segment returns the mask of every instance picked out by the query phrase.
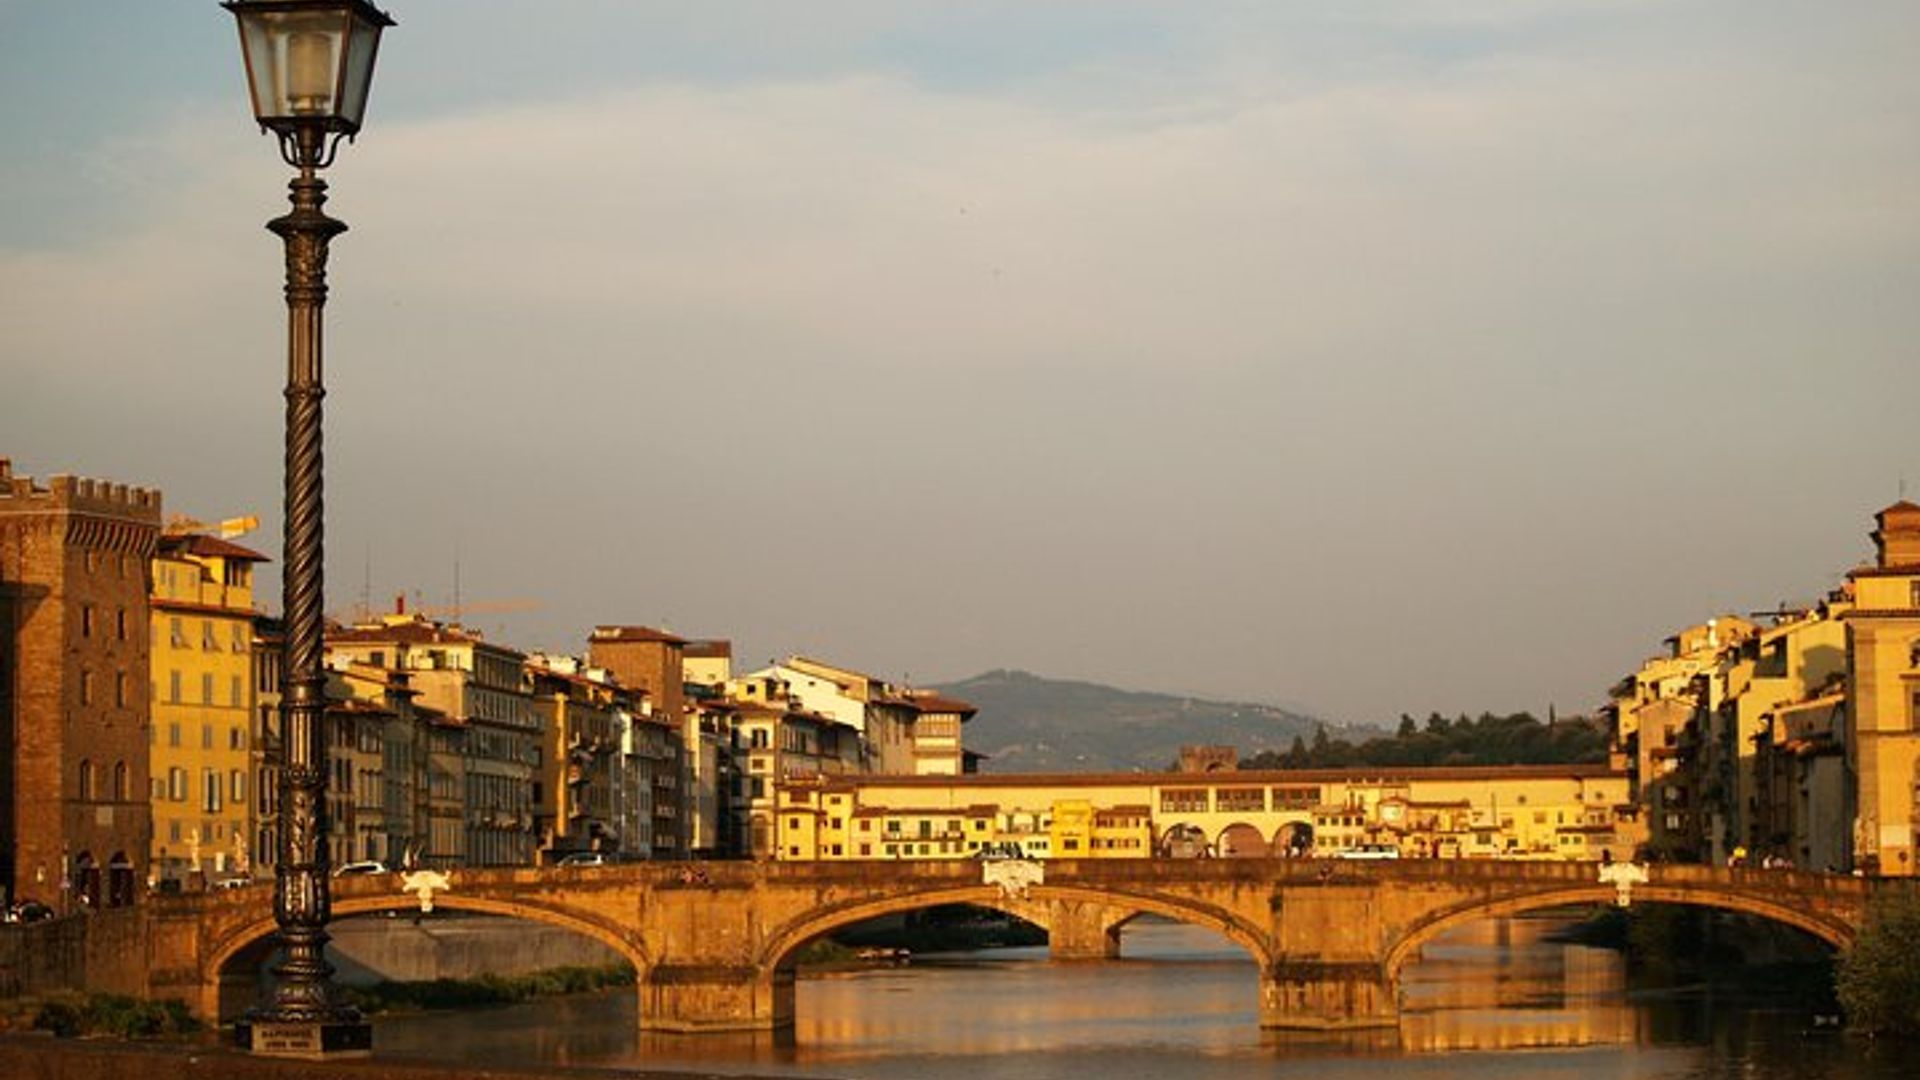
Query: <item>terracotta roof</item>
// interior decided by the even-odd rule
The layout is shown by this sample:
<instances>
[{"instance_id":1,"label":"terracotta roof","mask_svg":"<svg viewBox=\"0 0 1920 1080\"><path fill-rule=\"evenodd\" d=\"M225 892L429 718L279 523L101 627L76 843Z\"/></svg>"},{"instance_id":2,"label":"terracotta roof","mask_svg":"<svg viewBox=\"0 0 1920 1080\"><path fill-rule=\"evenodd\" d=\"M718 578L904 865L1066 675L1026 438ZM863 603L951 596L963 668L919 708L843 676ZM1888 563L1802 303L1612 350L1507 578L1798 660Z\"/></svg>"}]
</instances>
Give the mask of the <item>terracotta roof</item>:
<instances>
[{"instance_id":1,"label":"terracotta roof","mask_svg":"<svg viewBox=\"0 0 1920 1080\"><path fill-rule=\"evenodd\" d=\"M589 641L622 642L654 642L685 645L687 640L666 631L644 626L595 626Z\"/></svg>"},{"instance_id":2,"label":"terracotta roof","mask_svg":"<svg viewBox=\"0 0 1920 1080\"><path fill-rule=\"evenodd\" d=\"M952 776L850 776L831 778L848 787L870 782L876 786L982 788L1007 787L1137 787L1145 785L1183 788L1319 782L1376 783L1400 781L1447 782L1494 780L1585 780L1626 779L1628 774L1605 765L1516 765L1508 766L1446 766L1426 767L1280 770L1239 770L1228 773L1189 774L1128 772L1118 773L999 773Z\"/></svg>"},{"instance_id":3,"label":"terracotta roof","mask_svg":"<svg viewBox=\"0 0 1920 1080\"><path fill-rule=\"evenodd\" d=\"M327 638L328 643L351 644L362 643L367 644L388 643L411 644L484 644L479 637L461 628L418 620L378 625L365 625L329 632ZM502 646L491 646L507 652L517 652Z\"/></svg>"},{"instance_id":4,"label":"terracotta roof","mask_svg":"<svg viewBox=\"0 0 1920 1080\"><path fill-rule=\"evenodd\" d=\"M182 554L249 562L268 562L273 560L261 553L218 537L200 534L189 534L178 536L163 536L159 541L159 549L162 554Z\"/></svg>"},{"instance_id":5,"label":"terracotta roof","mask_svg":"<svg viewBox=\"0 0 1920 1080\"><path fill-rule=\"evenodd\" d=\"M965 717L969 717L977 713L978 709L970 703L960 699L945 696L933 691L916 690L907 692L912 704L922 713L958 713Z\"/></svg>"}]
</instances>

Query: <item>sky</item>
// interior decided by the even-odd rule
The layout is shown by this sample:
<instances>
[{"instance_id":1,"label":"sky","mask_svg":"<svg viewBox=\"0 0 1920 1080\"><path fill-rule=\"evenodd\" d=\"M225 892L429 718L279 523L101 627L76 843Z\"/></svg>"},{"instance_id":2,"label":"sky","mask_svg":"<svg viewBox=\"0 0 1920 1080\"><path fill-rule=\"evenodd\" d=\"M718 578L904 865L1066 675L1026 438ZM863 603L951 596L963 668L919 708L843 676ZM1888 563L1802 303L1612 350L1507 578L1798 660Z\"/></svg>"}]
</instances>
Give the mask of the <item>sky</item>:
<instances>
[{"instance_id":1,"label":"sky","mask_svg":"<svg viewBox=\"0 0 1920 1080\"><path fill-rule=\"evenodd\" d=\"M797 651L923 685L1005 666L1135 688L1292 705L1337 722L1386 722L1403 712L1582 711L1682 625L1819 597L1871 554L1872 515L1920 480L1920 6L1904 0L1815 5L1777 0L1376 0L1173 3L392 0L364 131L328 172L331 211L351 226L333 245L326 327L328 608L465 605L468 623L513 646L577 652L596 623L640 623L734 641L738 666ZM21 474L80 474L161 488L169 513L263 519L247 542L278 556L284 328L279 244L261 225L284 210L286 167L250 120L232 19L210 0L0 1L0 450Z\"/></svg>"}]
</instances>

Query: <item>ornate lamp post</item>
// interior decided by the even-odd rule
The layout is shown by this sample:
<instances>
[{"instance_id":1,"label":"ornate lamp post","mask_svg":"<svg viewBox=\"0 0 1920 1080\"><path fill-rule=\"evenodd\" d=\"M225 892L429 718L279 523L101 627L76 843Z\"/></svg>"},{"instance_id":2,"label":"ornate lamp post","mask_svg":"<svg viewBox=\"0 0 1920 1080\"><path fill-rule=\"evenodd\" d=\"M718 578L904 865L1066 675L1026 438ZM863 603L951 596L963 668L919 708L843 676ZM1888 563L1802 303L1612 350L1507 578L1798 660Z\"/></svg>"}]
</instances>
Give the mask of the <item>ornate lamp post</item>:
<instances>
[{"instance_id":1,"label":"ornate lamp post","mask_svg":"<svg viewBox=\"0 0 1920 1080\"><path fill-rule=\"evenodd\" d=\"M330 909L323 649L322 332L327 244L347 226L323 213L326 185L316 173L331 163L341 137L351 139L361 126L380 33L394 21L365 0L228 0L222 5L237 17L254 111L261 128L276 133L285 162L299 171L290 184L291 212L267 224L285 243L289 339L286 428L283 608L285 624L281 718L283 755L279 792L275 914L285 954L271 1005L253 1011L235 1030L240 1044L258 1053L314 1057L370 1052L371 1028L355 1010L336 1001L324 952Z\"/></svg>"}]
</instances>

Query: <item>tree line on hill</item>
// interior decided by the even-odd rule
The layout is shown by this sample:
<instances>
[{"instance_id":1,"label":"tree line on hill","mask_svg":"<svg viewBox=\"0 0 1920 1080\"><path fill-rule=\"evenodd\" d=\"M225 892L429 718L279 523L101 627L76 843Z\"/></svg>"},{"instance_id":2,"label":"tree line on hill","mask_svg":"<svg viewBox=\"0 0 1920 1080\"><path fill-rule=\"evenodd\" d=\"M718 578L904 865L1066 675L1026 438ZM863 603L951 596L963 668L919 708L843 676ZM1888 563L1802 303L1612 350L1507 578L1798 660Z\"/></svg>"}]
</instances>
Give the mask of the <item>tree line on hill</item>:
<instances>
[{"instance_id":1,"label":"tree line on hill","mask_svg":"<svg viewBox=\"0 0 1920 1080\"><path fill-rule=\"evenodd\" d=\"M1484 712L1477 720L1464 714L1452 720L1434 712L1421 724L1403 713L1395 735L1369 738L1356 744L1345 739L1329 738L1324 724L1318 727L1311 741L1298 735L1285 752L1266 751L1241 761L1244 769L1278 769L1433 766L1601 764L1607 761L1609 732L1604 721L1587 717L1538 719L1526 711L1502 716Z\"/></svg>"}]
</instances>

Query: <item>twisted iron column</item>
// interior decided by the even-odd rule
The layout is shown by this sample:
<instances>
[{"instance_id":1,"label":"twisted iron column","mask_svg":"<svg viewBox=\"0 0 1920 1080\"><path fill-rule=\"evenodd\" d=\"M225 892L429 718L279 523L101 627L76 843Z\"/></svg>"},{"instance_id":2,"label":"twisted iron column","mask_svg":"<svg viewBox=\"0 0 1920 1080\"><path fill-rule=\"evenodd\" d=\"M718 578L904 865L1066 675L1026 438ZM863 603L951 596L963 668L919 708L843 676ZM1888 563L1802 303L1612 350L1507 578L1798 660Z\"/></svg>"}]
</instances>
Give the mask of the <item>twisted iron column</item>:
<instances>
[{"instance_id":1,"label":"twisted iron column","mask_svg":"<svg viewBox=\"0 0 1920 1080\"><path fill-rule=\"evenodd\" d=\"M290 182L291 212L267 224L285 242L289 342L286 423L283 607L285 622L281 706L282 742L274 912L284 950L271 1005L250 1014L241 1036L260 1051L263 1038L290 1053L349 1053L371 1047L371 1032L356 1010L336 1000L324 951L330 915L328 765L325 732L322 409L322 311L326 297L325 267L328 243L347 226L323 213L326 184L317 177L318 154L301 156L299 176Z\"/></svg>"}]
</instances>

